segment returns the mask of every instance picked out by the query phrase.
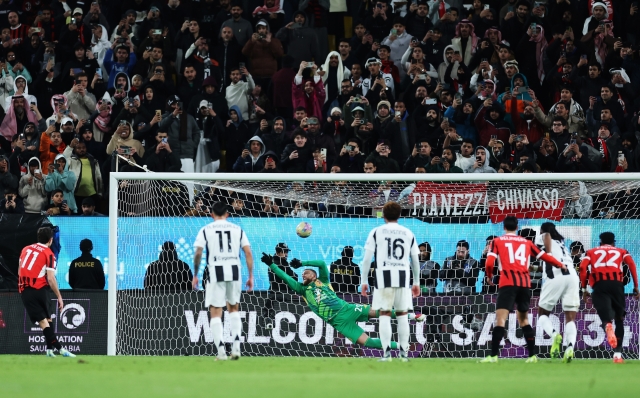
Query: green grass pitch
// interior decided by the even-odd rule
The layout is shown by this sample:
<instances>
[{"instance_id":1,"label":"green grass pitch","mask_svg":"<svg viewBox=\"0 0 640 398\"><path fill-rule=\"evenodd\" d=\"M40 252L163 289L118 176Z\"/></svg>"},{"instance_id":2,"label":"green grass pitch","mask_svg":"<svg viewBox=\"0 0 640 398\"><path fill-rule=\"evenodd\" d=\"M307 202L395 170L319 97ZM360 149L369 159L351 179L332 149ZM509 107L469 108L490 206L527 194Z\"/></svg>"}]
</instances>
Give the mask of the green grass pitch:
<instances>
[{"instance_id":1,"label":"green grass pitch","mask_svg":"<svg viewBox=\"0 0 640 398\"><path fill-rule=\"evenodd\" d=\"M75 358L47 358L43 356L0 356L0 395L4 397L108 397L113 398L136 397L256 397L260 398L281 397L327 398L416 397L518 398L575 397L626 397L637 396L640 388L640 361L628 360L625 364L615 365L609 360L576 360L569 365L557 360L542 360L536 364L525 364L523 360L502 360L496 364L480 364L470 359L415 359L408 363L379 363L374 359L348 358L316 358L244 357L239 361L215 362L213 357L120 357L86 356Z\"/></svg>"}]
</instances>

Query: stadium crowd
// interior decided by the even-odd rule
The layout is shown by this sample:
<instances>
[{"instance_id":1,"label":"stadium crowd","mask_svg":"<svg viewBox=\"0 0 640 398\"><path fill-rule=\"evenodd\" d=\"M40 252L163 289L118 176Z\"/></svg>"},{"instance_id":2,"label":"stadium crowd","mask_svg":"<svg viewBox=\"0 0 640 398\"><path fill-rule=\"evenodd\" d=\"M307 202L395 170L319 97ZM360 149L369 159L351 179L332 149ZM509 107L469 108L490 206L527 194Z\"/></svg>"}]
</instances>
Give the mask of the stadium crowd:
<instances>
[{"instance_id":1,"label":"stadium crowd","mask_svg":"<svg viewBox=\"0 0 640 398\"><path fill-rule=\"evenodd\" d=\"M640 83L640 62L636 43L640 18L637 2L595 2L503 0L464 4L459 0L376 1L276 0L61 1L5 0L0 2L0 189L5 195L0 212L63 215L104 213L109 172L116 170L167 172L442 173L627 172L640 170L637 133ZM194 200L193 187L188 185L189 199Z\"/></svg>"}]
</instances>

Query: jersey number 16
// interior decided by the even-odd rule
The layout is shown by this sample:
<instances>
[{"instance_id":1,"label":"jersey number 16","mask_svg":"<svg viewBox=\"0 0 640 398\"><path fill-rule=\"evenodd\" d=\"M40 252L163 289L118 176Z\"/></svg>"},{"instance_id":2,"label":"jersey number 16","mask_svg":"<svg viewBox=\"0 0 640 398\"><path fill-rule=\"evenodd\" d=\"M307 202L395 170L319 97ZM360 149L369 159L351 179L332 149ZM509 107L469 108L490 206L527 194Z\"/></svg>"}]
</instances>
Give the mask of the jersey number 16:
<instances>
[{"instance_id":1,"label":"jersey number 16","mask_svg":"<svg viewBox=\"0 0 640 398\"><path fill-rule=\"evenodd\" d=\"M387 242L387 249L388 258L391 259L402 260L404 256L404 240L399 238L392 241L391 238L384 238ZM399 249L399 254L397 253Z\"/></svg>"}]
</instances>

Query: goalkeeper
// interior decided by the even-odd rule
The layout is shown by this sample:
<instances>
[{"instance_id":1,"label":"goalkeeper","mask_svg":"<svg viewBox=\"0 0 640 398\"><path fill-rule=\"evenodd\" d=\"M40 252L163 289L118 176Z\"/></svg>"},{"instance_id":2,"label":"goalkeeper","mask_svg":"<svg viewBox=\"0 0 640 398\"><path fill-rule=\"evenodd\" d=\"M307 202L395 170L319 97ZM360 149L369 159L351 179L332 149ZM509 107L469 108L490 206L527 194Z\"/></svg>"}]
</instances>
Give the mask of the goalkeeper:
<instances>
[{"instance_id":1,"label":"goalkeeper","mask_svg":"<svg viewBox=\"0 0 640 398\"><path fill-rule=\"evenodd\" d=\"M292 290L301 295L312 311L351 341L366 347L382 349L380 339L369 337L357 323L367 321L372 318L377 318L379 315L377 311L371 309L369 305L348 303L337 296L330 285L328 269L325 262L321 260L313 261L301 261L294 258L290 263L291 268L298 268L302 266L317 267L319 271L308 269L303 272L303 284L296 281L274 264L270 255L263 253L261 261L269 266L273 273L287 284ZM417 313L410 313L409 318L421 322L427 319L425 315ZM391 341L391 348L396 349L398 343ZM395 318L395 312L392 310L392 318Z\"/></svg>"}]
</instances>

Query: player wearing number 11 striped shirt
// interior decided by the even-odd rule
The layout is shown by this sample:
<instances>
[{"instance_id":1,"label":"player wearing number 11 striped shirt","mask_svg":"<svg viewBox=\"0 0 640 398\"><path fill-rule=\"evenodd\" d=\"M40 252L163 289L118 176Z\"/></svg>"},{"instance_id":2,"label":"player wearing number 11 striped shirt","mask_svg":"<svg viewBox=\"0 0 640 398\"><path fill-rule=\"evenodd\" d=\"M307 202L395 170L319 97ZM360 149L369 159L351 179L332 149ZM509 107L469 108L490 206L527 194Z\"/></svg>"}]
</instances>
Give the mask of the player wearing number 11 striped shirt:
<instances>
[{"instance_id":1,"label":"player wearing number 11 striped shirt","mask_svg":"<svg viewBox=\"0 0 640 398\"><path fill-rule=\"evenodd\" d=\"M206 264L208 268L210 280L205 289L205 304L210 310L210 325L214 343L217 349L217 360L227 360L223 339L222 312L226 302L231 329L232 345L231 359L236 360L240 358L240 338L242 331L242 321L238 311L242 287L241 282L241 270L240 249L244 252L248 271L247 290L251 291L253 287L253 259L250 244L246 235L239 226L227 221L228 212L225 204L216 202L212 207L213 222L202 228L197 235L194 245L196 249L194 257L194 272L193 285L195 289L198 285L198 271L204 249L206 248Z\"/></svg>"},{"instance_id":2,"label":"player wearing number 11 striped shirt","mask_svg":"<svg viewBox=\"0 0 640 398\"><path fill-rule=\"evenodd\" d=\"M487 256L485 267L486 276L489 284L493 286L492 279L496 259L499 259L500 274L498 294L496 305L496 318L492 336L492 354L480 362L487 363L497 362L501 341L504 336L506 319L516 304L518 322L522 330L526 341L529 357L526 362L531 363L537 362L535 339L535 333L528 320L531 293L530 288L529 264L530 256L534 256L554 266L566 270L566 266L544 251L535 246L531 241L517 235L518 221L515 216L507 216L503 222L505 235L493 239L491 249Z\"/></svg>"},{"instance_id":3,"label":"player wearing number 11 striped shirt","mask_svg":"<svg viewBox=\"0 0 640 398\"><path fill-rule=\"evenodd\" d=\"M640 295L638 288L638 281L636 265L630 254L624 249L615 247L615 235L611 232L600 233L600 245L587 251L580 265L580 277L585 303L589 295L586 289L587 281L587 271L589 267L589 285L593 287L592 299L593 305L597 312L606 333L606 337L609 344L614 350L613 363L623 363L622 352L622 345L624 337L625 298L624 294L623 267L627 266L632 276L634 285L634 295L637 300ZM612 323L615 319L615 333Z\"/></svg>"},{"instance_id":4,"label":"player wearing number 11 striped shirt","mask_svg":"<svg viewBox=\"0 0 640 398\"><path fill-rule=\"evenodd\" d=\"M383 214L385 225L374 228L369 234L365 244L365 252L361 274L361 292L363 296L368 296L368 278L371 259L375 255L377 270L376 269L377 287L374 293L371 308L380 311L379 322L380 339L384 353L380 361L392 361L390 352L392 332L391 323L392 310L395 309L397 322L399 353L399 359L404 362L408 361L409 341L410 335L408 317L408 311L413 308L412 297L418 297L420 293L419 282L420 278L419 249L414 234L407 228L397 223L402 210L401 206L395 202L387 202L383 207ZM409 288L410 278L410 270L413 274L413 286Z\"/></svg>"}]
</instances>

